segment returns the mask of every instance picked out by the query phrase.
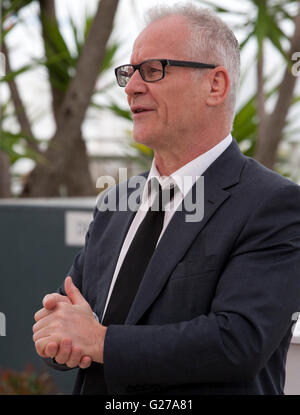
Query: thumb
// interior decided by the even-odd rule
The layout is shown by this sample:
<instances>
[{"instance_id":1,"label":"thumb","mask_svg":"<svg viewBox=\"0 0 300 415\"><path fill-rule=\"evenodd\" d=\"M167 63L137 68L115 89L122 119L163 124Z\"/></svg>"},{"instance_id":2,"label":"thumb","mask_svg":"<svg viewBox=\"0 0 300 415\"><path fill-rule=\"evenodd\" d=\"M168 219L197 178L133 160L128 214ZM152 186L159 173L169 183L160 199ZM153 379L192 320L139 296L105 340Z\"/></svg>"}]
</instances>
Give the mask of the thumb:
<instances>
[{"instance_id":1,"label":"thumb","mask_svg":"<svg viewBox=\"0 0 300 415\"><path fill-rule=\"evenodd\" d=\"M65 280L64 289L65 287L65 292L70 300L72 304L82 305L84 304L85 306L87 302L86 301L79 290L74 284L71 277L69 276L67 276Z\"/></svg>"}]
</instances>

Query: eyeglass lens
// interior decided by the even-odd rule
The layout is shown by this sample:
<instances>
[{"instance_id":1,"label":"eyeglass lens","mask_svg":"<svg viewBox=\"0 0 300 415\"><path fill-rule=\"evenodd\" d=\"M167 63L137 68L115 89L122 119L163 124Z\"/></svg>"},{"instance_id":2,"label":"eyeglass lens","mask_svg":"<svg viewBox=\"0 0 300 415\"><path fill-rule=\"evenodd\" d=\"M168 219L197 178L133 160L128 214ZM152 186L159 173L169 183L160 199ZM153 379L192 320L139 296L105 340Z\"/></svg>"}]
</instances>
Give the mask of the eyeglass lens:
<instances>
[{"instance_id":1,"label":"eyeglass lens","mask_svg":"<svg viewBox=\"0 0 300 415\"><path fill-rule=\"evenodd\" d=\"M134 72L134 68L130 65L126 65L119 67L117 70L117 79L120 86L126 86L129 81L131 77Z\"/></svg>"},{"instance_id":2,"label":"eyeglass lens","mask_svg":"<svg viewBox=\"0 0 300 415\"><path fill-rule=\"evenodd\" d=\"M159 80L163 78L164 73L163 66L161 62L157 60L150 60L152 61L143 62L140 66L139 70L143 80L150 82ZM131 65L125 65L118 68L117 73L117 78L120 86L126 86L134 72L134 67Z\"/></svg>"},{"instance_id":3,"label":"eyeglass lens","mask_svg":"<svg viewBox=\"0 0 300 415\"><path fill-rule=\"evenodd\" d=\"M153 61L144 62L141 66L140 70L143 78L146 81L155 81L160 80L163 76L163 67L161 62L156 60L151 60Z\"/></svg>"}]
</instances>

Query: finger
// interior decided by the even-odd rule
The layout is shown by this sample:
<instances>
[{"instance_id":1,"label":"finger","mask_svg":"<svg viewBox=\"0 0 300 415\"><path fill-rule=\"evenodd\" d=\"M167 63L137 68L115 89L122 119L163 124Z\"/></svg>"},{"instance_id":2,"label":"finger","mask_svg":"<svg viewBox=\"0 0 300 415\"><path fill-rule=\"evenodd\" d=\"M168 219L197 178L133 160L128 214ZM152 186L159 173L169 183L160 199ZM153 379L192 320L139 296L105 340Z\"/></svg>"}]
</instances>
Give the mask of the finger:
<instances>
[{"instance_id":1,"label":"finger","mask_svg":"<svg viewBox=\"0 0 300 415\"><path fill-rule=\"evenodd\" d=\"M59 350L55 357L56 362L60 364L64 364L68 361L72 351L72 340L68 338L63 338L60 343Z\"/></svg>"},{"instance_id":2,"label":"finger","mask_svg":"<svg viewBox=\"0 0 300 415\"><path fill-rule=\"evenodd\" d=\"M44 308L41 309L35 313L34 318L36 322L37 322L51 313L51 311L47 310Z\"/></svg>"},{"instance_id":3,"label":"finger","mask_svg":"<svg viewBox=\"0 0 300 415\"><path fill-rule=\"evenodd\" d=\"M62 329L63 324L67 314L69 313L69 309L65 310L70 306L61 302L59 303L55 309L51 311L44 309L37 312L35 316L37 322L33 325L32 329L34 333L48 326L53 328Z\"/></svg>"},{"instance_id":4,"label":"finger","mask_svg":"<svg viewBox=\"0 0 300 415\"><path fill-rule=\"evenodd\" d=\"M47 294L43 299L43 304L45 309L49 310L53 310L57 304L57 302L66 302L71 304L71 302L67 296L64 296L57 293L53 293L51 294Z\"/></svg>"},{"instance_id":5,"label":"finger","mask_svg":"<svg viewBox=\"0 0 300 415\"><path fill-rule=\"evenodd\" d=\"M79 366L81 369L85 369L89 367L91 364L92 363L92 359L88 356L83 356L80 361Z\"/></svg>"},{"instance_id":6,"label":"finger","mask_svg":"<svg viewBox=\"0 0 300 415\"><path fill-rule=\"evenodd\" d=\"M46 325L46 326L39 329L34 332L33 337L33 341L35 342L43 338L45 338L51 336L52 336L52 340L55 338L60 338L63 336L59 336L59 333L55 332L53 327L48 325Z\"/></svg>"},{"instance_id":7,"label":"finger","mask_svg":"<svg viewBox=\"0 0 300 415\"><path fill-rule=\"evenodd\" d=\"M50 358L54 358L58 352L59 348L59 345L55 342L51 342L46 345L44 352L45 355Z\"/></svg>"},{"instance_id":8,"label":"finger","mask_svg":"<svg viewBox=\"0 0 300 415\"><path fill-rule=\"evenodd\" d=\"M56 302L57 302L55 297L54 294L47 294L43 299L42 303L43 303L44 308L46 308L47 310L51 310L56 307Z\"/></svg>"},{"instance_id":9,"label":"finger","mask_svg":"<svg viewBox=\"0 0 300 415\"><path fill-rule=\"evenodd\" d=\"M44 351L49 341L48 338L44 338L37 340L35 343L35 348L40 357L45 357L43 358L47 357Z\"/></svg>"},{"instance_id":10,"label":"finger","mask_svg":"<svg viewBox=\"0 0 300 415\"><path fill-rule=\"evenodd\" d=\"M81 359L82 353L81 348L77 346L74 346L67 362L66 363L67 366L71 368L78 366Z\"/></svg>"},{"instance_id":11,"label":"finger","mask_svg":"<svg viewBox=\"0 0 300 415\"><path fill-rule=\"evenodd\" d=\"M53 324L56 320L56 316L52 313L54 312L47 312L50 314L46 315L35 323L32 328L34 334L43 329L48 327L53 326ZM37 337L36 338L37 340Z\"/></svg>"}]
</instances>

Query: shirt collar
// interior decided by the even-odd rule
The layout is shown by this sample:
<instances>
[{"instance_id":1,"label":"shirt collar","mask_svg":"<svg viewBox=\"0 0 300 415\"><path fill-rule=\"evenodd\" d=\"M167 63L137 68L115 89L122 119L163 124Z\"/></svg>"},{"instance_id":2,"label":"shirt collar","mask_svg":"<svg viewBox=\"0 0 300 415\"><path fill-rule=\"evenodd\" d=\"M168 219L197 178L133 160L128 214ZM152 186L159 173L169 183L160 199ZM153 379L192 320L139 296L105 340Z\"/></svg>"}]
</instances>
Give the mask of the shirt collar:
<instances>
[{"instance_id":1,"label":"shirt collar","mask_svg":"<svg viewBox=\"0 0 300 415\"><path fill-rule=\"evenodd\" d=\"M160 184L162 189L168 188L171 187L176 186L176 182L173 178L172 175L168 176L161 176L156 167L154 160L153 159L152 163L148 176L143 192L142 197L142 204L146 204L149 203L151 184L152 182L156 181Z\"/></svg>"},{"instance_id":2,"label":"shirt collar","mask_svg":"<svg viewBox=\"0 0 300 415\"><path fill-rule=\"evenodd\" d=\"M230 134L215 146L206 152L197 157L174 172L169 176L161 176L158 171L155 164L155 160L153 159L142 197L142 203L147 202L149 195L150 182L156 179L161 185L163 189L168 186L177 185L182 196L184 198L196 181L205 171L225 150L232 142L232 135Z\"/></svg>"}]
</instances>

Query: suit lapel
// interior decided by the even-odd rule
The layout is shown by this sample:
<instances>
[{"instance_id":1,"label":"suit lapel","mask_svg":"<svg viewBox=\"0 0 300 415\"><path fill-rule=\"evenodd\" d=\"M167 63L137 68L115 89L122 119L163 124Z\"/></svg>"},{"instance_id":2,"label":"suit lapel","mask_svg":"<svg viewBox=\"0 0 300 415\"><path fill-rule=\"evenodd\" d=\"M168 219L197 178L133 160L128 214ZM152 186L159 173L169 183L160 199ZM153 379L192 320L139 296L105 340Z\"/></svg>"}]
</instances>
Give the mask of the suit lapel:
<instances>
[{"instance_id":1,"label":"suit lapel","mask_svg":"<svg viewBox=\"0 0 300 415\"><path fill-rule=\"evenodd\" d=\"M225 190L238 183L242 168L245 162L245 158L241 154L237 144L234 140L228 148L207 170L204 175L204 215L202 220L197 222L186 222L186 215L192 213L186 211L183 204L182 210L176 211L173 217L164 233L150 262L128 315L126 324L136 324L137 322L156 299L169 277L174 268L184 255L195 238L202 230L208 221L220 207L226 199L230 197L230 192ZM195 184L190 192L195 192ZM170 246L172 249L172 255L170 255Z\"/></svg>"}]
</instances>

